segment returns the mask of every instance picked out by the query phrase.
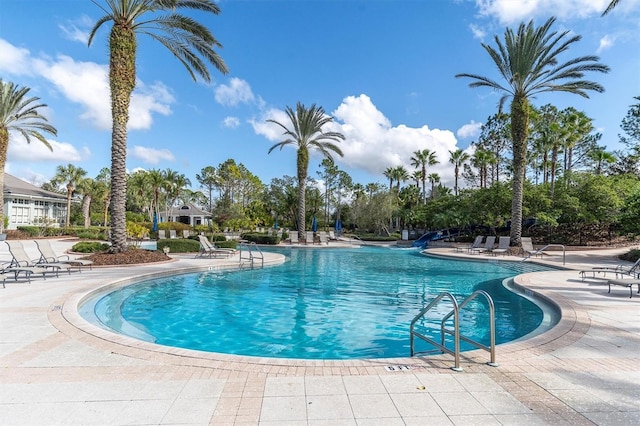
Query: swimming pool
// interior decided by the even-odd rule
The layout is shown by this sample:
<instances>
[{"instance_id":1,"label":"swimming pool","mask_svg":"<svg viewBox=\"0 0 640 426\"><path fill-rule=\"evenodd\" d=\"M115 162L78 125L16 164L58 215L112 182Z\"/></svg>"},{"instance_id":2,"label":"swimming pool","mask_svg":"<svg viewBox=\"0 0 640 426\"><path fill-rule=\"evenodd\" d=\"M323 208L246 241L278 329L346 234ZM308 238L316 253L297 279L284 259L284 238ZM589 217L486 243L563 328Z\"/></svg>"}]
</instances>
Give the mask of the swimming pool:
<instances>
[{"instance_id":1,"label":"swimming pool","mask_svg":"<svg viewBox=\"0 0 640 426\"><path fill-rule=\"evenodd\" d=\"M278 267L230 272L212 272L178 275L138 283L97 298L80 310L86 319L114 331L157 344L213 352L252 356L315 359L343 359L409 357L409 323L416 314L442 291L449 291L461 300L476 290L483 289L493 297L496 308L496 343L502 343L517 339L535 330L543 320L543 312L536 304L505 289L502 280L525 271L546 269L527 263L448 260L423 256L414 249L407 250L372 247L347 249L280 249L290 260ZM488 313L485 308L463 310L460 327L467 336L488 343ZM444 305L437 308L434 317L426 316L424 326L436 325L430 335L436 339L441 317L450 307Z\"/></svg>"}]
</instances>

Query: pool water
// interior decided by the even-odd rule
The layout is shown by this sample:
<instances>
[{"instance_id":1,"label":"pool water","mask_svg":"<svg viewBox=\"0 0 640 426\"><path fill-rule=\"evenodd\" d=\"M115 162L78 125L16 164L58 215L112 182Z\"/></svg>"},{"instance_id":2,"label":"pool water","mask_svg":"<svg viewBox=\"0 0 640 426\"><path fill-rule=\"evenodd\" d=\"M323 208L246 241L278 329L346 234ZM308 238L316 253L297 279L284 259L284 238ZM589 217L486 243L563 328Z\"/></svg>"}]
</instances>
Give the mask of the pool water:
<instances>
[{"instance_id":1,"label":"pool water","mask_svg":"<svg viewBox=\"0 0 640 426\"><path fill-rule=\"evenodd\" d=\"M486 290L494 300L496 311L496 343L508 342L530 333L542 323L543 312L536 304L505 289L502 280L524 272L518 268L545 270L532 264L498 262L447 260L420 255L416 249L363 248L280 249L290 260L281 266L250 270L177 275L138 283L103 296L88 309L84 309L85 317L95 317L106 328L140 339L163 345L206 351L252 356L315 359L345 359L402 357L409 356L409 325L414 316L442 291L451 292L460 301L477 289ZM481 297L461 313L461 333L488 344L488 311ZM423 333L439 340L440 320L452 307L444 301L419 324ZM418 350L432 349L418 346Z\"/></svg>"}]
</instances>

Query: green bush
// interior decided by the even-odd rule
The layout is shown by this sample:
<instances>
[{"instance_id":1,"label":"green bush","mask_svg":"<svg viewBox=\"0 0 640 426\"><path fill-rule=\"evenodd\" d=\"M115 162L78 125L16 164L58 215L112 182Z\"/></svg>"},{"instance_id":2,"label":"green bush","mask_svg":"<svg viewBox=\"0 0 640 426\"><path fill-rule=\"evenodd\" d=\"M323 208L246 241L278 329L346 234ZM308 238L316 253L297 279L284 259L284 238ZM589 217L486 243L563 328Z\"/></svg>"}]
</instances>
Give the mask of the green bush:
<instances>
[{"instance_id":1,"label":"green bush","mask_svg":"<svg viewBox=\"0 0 640 426\"><path fill-rule=\"evenodd\" d=\"M628 252L620 256L620 259L628 261L633 262L637 261L640 257L640 249L633 249Z\"/></svg>"},{"instance_id":2,"label":"green bush","mask_svg":"<svg viewBox=\"0 0 640 426\"><path fill-rule=\"evenodd\" d=\"M224 241L215 241L214 243L216 247L221 248L226 248L237 249L237 241L235 240L226 240Z\"/></svg>"},{"instance_id":3,"label":"green bush","mask_svg":"<svg viewBox=\"0 0 640 426\"><path fill-rule=\"evenodd\" d=\"M191 239L163 239L158 241L157 246L157 250L161 252L163 251L164 247L168 247L171 253L192 253L199 252L200 248L199 242Z\"/></svg>"},{"instance_id":4,"label":"green bush","mask_svg":"<svg viewBox=\"0 0 640 426\"><path fill-rule=\"evenodd\" d=\"M35 226L18 226L17 229L22 232L26 234L30 237L37 237L42 236L41 231L43 228Z\"/></svg>"},{"instance_id":5,"label":"green bush","mask_svg":"<svg viewBox=\"0 0 640 426\"><path fill-rule=\"evenodd\" d=\"M74 252L83 253L95 253L105 251L109 249L110 245L105 243L95 242L90 242L86 241L77 243L70 249Z\"/></svg>"},{"instance_id":6,"label":"green bush","mask_svg":"<svg viewBox=\"0 0 640 426\"><path fill-rule=\"evenodd\" d=\"M225 235L223 234L215 234L211 236L210 240L215 243L227 241L227 239Z\"/></svg>"},{"instance_id":7,"label":"green bush","mask_svg":"<svg viewBox=\"0 0 640 426\"><path fill-rule=\"evenodd\" d=\"M280 243L280 238L275 235L268 235L257 233L249 233L241 235L242 239L259 244L272 245L276 245Z\"/></svg>"}]
</instances>

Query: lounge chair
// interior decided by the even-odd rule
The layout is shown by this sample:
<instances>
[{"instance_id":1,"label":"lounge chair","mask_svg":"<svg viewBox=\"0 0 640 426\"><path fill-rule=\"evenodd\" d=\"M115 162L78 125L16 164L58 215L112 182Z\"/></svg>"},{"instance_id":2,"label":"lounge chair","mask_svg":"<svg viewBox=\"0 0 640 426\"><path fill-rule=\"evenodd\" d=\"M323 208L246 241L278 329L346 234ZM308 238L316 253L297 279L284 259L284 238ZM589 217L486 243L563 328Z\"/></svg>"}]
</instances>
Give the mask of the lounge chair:
<instances>
[{"instance_id":1,"label":"lounge chair","mask_svg":"<svg viewBox=\"0 0 640 426\"><path fill-rule=\"evenodd\" d=\"M299 242L298 231L294 230L290 232L289 235L290 244L299 244Z\"/></svg>"},{"instance_id":2,"label":"lounge chair","mask_svg":"<svg viewBox=\"0 0 640 426\"><path fill-rule=\"evenodd\" d=\"M333 230L329 230L328 232L329 240L337 240L335 233Z\"/></svg>"},{"instance_id":3,"label":"lounge chair","mask_svg":"<svg viewBox=\"0 0 640 426\"><path fill-rule=\"evenodd\" d=\"M306 231L306 239L305 237L306 244L314 244L314 235L313 231Z\"/></svg>"},{"instance_id":4,"label":"lounge chair","mask_svg":"<svg viewBox=\"0 0 640 426\"><path fill-rule=\"evenodd\" d=\"M318 232L319 240L320 244L324 244L328 245L329 243L329 241L327 233L324 231L320 231Z\"/></svg>"},{"instance_id":5,"label":"lounge chair","mask_svg":"<svg viewBox=\"0 0 640 426\"><path fill-rule=\"evenodd\" d=\"M480 235L477 235L473 243L470 245L458 246L454 247L456 252L461 252L465 250L469 253L472 249L481 247L483 242L484 236Z\"/></svg>"},{"instance_id":6,"label":"lounge chair","mask_svg":"<svg viewBox=\"0 0 640 426\"><path fill-rule=\"evenodd\" d=\"M60 269L66 269L70 271L71 266L67 264L52 263L48 264L37 264L28 257L21 242L17 241L10 242L5 240L12 258L11 262L2 270L5 272L10 272L14 273L14 277L16 281L20 273L24 273L29 282L32 274L42 274L44 279L47 273L54 273L57 277Z\"/></svg>"},{"instance_id":7,"label":"lounge chair","mask_svg":"<svg viewBox=\"0 0 640 426\"><path fill-rule=\"evenodd\" d=\"M65 263L78 268L78 270L85 266L89 266L90 270L94 261L82 259L72 259L67 255L63 255L59 256L55 253L48 240L39 240L41 241L34 240L39 251L41 255L40 260L39 258L38 263Z\"/></svg>"},{"instance_id":8,"label":"lounge chair","mask_svg":"<svg viewBox=\"0 0 640 426\"><path fill-rule=\"evenodd\" d=\"M166 231L164 230L158 230L158 239L166 239Z\"/></svg>"},{"instance_id":9,"label":"lounge chair","mask_svg":"<svg viewBox=\"0 0 640 426\"><path fill-rule=\"evenodd\" d=\"M183 230L183 238L185 239L189 238L190 234L190 231L188 230Z\"/></svg>"},{"instance_id":10,"label":"lounge chair","mask_svg":"<svg viewBox=\"0 0 640 426\"><path fill-rule=\"evenodd\" d=\"M484 252L489 252L494 249L493 248L495 243L496 236L487 236L485 243L483 247L472 248L470 251L471 254L478 254Z\"/></svg>"},{"instance_id":11,"label":"lounge chair","mask_svg":"<svg viewBox=\"0 0 640 426\"><path fill-rule=\"evenodd\" d=\"M176 239L177 237L177 235L176 230L172 230L174 229L170 230L169 231L169 238L172 239Z\"/></svg>"},{"instance_id":12,"label":"lounge chair","mask_svg":"<svg viewBox=\"0 0 640 426\"><path fill-rule=\"evenodd\" d=\"M521 237L521 245L526 257L531 257L531 256L535 257L539 256L542 258L545 253L541 250L539 249L534 249L532 241L533 240L529 237Z\"/></svg>"},{"instance_id":13,"label":"lounge chair","mask_svg":"<svg viewBox=\"0 0 640 426\"><path fill-rule=\"evenodd\" d=\"M207 237L203 235L199 235L200 247L200 251L199 256L203 256L214 257L221 256L228 257L232 256L236 251L232 249L220 248L215 247L215 245L210 242Z\"/></svg>"},{"instance_id":14,"label":"lounge chair","mask_svg":"<svg viewBox=\"0 0 640 426\"><path fill-rule=\"evenodd\" d=\"M502 254L503 256L508 252L510 245L510 237L508 236L501 236L499 239L498 247L495 249L491 250L490 254L496 256L498 255L496 254Z\"/></svg>"},{"instance_id":15,"label":"lounge chair","mask_svg":"<svg viewBox=\"0 0 640 426\"><path fill-rule=\"evenodd\" d=\"M609 287L608 293L611 293L611 286L613 285L617 286L628 287L630 292L630 298L632 298L633 290L633 285L638 285L638 294L640 294L640 280L636 279L608 279L608 289Z\"/></svg>"},{"instance_id":16,"label":"lounge chair","mask_svg":"<svg viewBox=\"0 0 640 426\"><path fill-rule=\"evenodd\" d=\"M591 268L591 269L579 271L580 276L581 274L582 279L586 278L587 274L591 274L593 278L597 278L595 274L602 274L606 276L609 273L614 273L616 276L616 280L620 276L628 275L636 278L640 278L640 258L631 266L624 265L610 266L600 266Z\"/></svg>"},{"instance_id":17,"label":"lounge chair","mask_svg":"<svg viewBox=\"0 0 640 426\"><path fill-rule=\"evenodd\" d=\"M4 272L0 272L0 279L2 279L2 282L3 288L6 288L6 284L5 286L6 280L6 273Z\"/></svg>"}]
</instances>

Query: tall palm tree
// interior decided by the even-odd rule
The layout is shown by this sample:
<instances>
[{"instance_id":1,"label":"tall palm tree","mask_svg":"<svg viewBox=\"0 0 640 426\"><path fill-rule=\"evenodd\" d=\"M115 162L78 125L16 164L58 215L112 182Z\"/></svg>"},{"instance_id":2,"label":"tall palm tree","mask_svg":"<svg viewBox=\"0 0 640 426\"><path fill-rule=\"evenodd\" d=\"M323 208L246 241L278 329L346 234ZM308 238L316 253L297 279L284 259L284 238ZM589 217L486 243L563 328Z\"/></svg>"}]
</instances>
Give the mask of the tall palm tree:
<instances>
[{"instance_id":1,"label":"tall palm tree","mask_svg":"<svg viewBox=\"0 0 640 426\"><path fill-rule=\"evenodd\" d=\"M431 192L430 197L431 199L435 198L436 192L435 184L440 182L440 176L436 173L432 173L428 175L428 179L431 184Z\"/></svg>"},{"instance_id":2,"label":"tall palm tree","mask_svg":"<svg viewBox=\"0 0 640 426\"><path fill-rule=\"evenodd\" d=\"M61 165L57 167L55 175L51 181L57 185L64 185L67 196L67 208L65 226L70 226L71 202L75 189L85 177L87 173L83 168L77 167L72 164L68 164L66 167Z\"/></svg>"},{"instance_id":3,"label":"tall palm tree","mask_svg":"<svg viewBox=\"0 0 640 426\"><path fill-rule=\"evenodd\" d=\"M610 164L616 162L616 157L612 154L606 151L604 147L599 147L593 150L588 153L588 157L595 163L595 171L597 175L601 175L606 164Z\"/></svg>"},{"instance_id":4,"label":"tall palm tree","mask_svg":"<svg viewBox=\"0 0 640 426\"><path fill-rule=\"evenodd\" d=\"M516 33L510 28L505 29L504 43L495 35L496 49L483 43L483 47L493 60L505 82L501 83L490 78L474 74L461 73L455 76L471 78L470 87L488 87L505 93L500 101L500 111L507 98L512 97L510 109L513 162L513 189L511 223L511 245L519 246L522 230L523 200L523 185L525 177L530 110L530 99L537 94L545 92L568 92L588 98L587 91L603 92L604 88L598 83L583 80L586 71L609 72L608 66L598 63L599 57L591 55L574 58L564 63L559 63L560 55L568 50L571 45L581 40L581 36L575 35L567 37L570 33L568 29L560 33L550 31L555 19L551 17L542 26L535 28L532 20L527 24L521 23Z\"/></svg>"},{"instance_id":5,"label":"tall palm tree","mask_svg":"<svg viewBox=\"0 0 640 426\"><path fill-rule=\"evenodd\" d=\"M423 202L426 203L426 180L427 176L426 169L427 166L432 166L438 163L434 152L433 152L428 149L421 150L423 151L418 150L413 152L413 156L411 158L411 165L416 168L420 167L422 174L422 190Z\"/></svg>"},{"instance_id":6,"label":"tall palm tree","mask_svg":"<svg viewBox=\"0 0 640 426\"><path fill-rule=\"evenodd\" d=\"M17 86L13 83L0 80L0 189L4 188L4 172L11 133L20 133L29 144L32 137L40 141L52 151L52 147L41 132L57 136L57 131L39 111L47 106L46 104L38 104L39 98L35 97L26 97L31 88ZM0 233L4 232L4 191L0 190Z\"/></svg>"},{"instance_id":7,"label":"tall palm tree","mask_svg":"<svg viewBox=\"0 0 640 426\"><path fill-rule=\"evenodd\" d=\"M405 167L401 165L392 169L392 173L393 179L396 183L396 196L399 194L400 190L400 186L401 184L409 179L409 174Z\"/></svg>"},{"instance_id":8,"label":"tall palm tree","mask_svg":"<svg viewBox=\"0 0 640 426\"><path fill-rule=\"evenodd\" d=\"M108 213L111 196L110 184L111 180L111 173L109 167L103 167L100 171L98 175L96 176L96 180L103 185L105 189L101 197L104 203L104 219L103 223L106 228L108 220Z\"/></svg>"},{"instance_id":9,"label":"tall palm tree","mask_svg":"<svg viewBox=\"0 0 640 426\"><path fill-rule=\"evenodd\" d=\"M300 239L304 239L305 225L305 215L306 209L305 202L306 182L308 174L309 154L310 150L318 150L325 157L332 159L331 151L342 157L343 154L337 143L345 139L344 135L338 132L330 131L324 131L323 127L334 120L327 115L322 107L313 104L308 109L298 101L295 112L292 107L286 107L285 111L289 119L291 127L271 119L266 121L279 125L284 131L286 139L273 145L267 153L271 153L276 148L281 149L289 144L297 147L297 163L298 197L299 201L297 217L298 223L298 234Z\"/></svg>"},{"instance_id":10,"label":"tall palm tree","mask_svg":"<svg viewBox=\"0 0 640 426\"><path fill-rule=\"evenodd\" d=\"M99 28L105 23L112 22L109 41L109 75L111 98L112 122L111 189L111 251L116 253L127 250L125 213L126 207L126 160L127 128L131 95L135 87L136 71L137 36L141 34L149 36L167 48L186 68L195 82L197 74L208 83L211 79L206 62L210 63L224 75L228 72L227 67L214 49L222 46L206 27L190 17L177 13L177 9L192 9L217 15L220 11L219 6L210 0L104 0L104 6L98 5L106 15L99 18L89 35L88 44L90 46Z\"/></svg>"},{"instance_id":11,"label":"tall palm tree","mask_svg":"<svg viewBox=\"0 0 640 426\"><path fill-rule=\"evenodd\" d=\"M604 16L611 12L615 7L619 4L620 0L611 0L611 2L610 3L602 14L601 16Z\"/></svg>"},{"instance_id":12,"label":"tall palm tree","mask_svg":"<svg viewBox=\"0 0 640 426\"><path fill-rule=\"evenodd\" d=\"M470 155L459 148L458 150L454 151L449 151L450 155L450 163L454 165L454 192L457 197L458 193L458 184L460 169L470 159Z\"/></svg>"},{"instance_id":13,"label":"tall palm tree","mask_svg":"<svg viewBox=\"0 0 640 426\"><path fill-rule=\"evenodd\" d=\"M391 191L393 187L393 178L394 168L392 167L388 167L384 170L383 174L388 180L389 178L389 191Z\"/></svg>"}]
</instances>

